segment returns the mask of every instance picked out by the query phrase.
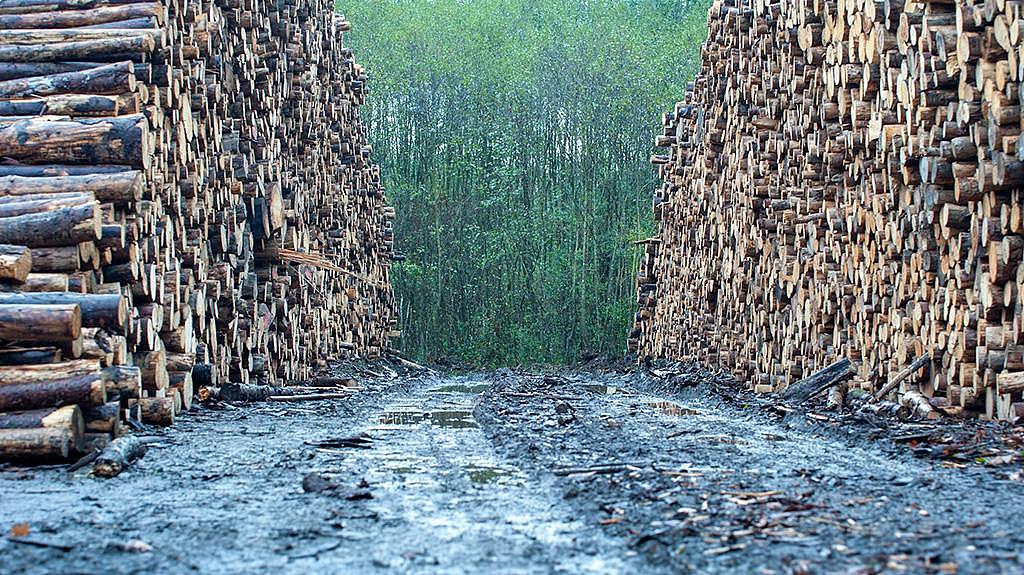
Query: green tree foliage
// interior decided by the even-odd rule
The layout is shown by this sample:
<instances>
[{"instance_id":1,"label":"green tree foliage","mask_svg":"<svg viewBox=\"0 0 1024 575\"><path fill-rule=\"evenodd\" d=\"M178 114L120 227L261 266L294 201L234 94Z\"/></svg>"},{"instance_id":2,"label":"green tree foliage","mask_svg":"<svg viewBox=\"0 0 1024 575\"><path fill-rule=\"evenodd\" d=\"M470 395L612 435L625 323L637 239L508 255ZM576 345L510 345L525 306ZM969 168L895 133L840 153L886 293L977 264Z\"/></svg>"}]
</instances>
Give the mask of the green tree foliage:
<instances>
[{"instance_id":1,"label":"green tree foliage","mask_svg":"<svg viewBox=\"0 0 1024 575\"><path fill-rule=\"evenodd\" d=\"M482 364L575 360L581 351L622 353L634 306L633 272L640 254L632 242L653 232L649 203L656 178L648 160L661 115L680 97L694 71L705 32L707 1L629 0L616 1L496 0L341 0L339 9L355 26L346 38L370 73L369 120L375 159L382 164L387 189L397 210L396 249L408 258L395 266L393 277L401 301L403 349L422 358L454 355Z\"/></svg>"}]
</instances>

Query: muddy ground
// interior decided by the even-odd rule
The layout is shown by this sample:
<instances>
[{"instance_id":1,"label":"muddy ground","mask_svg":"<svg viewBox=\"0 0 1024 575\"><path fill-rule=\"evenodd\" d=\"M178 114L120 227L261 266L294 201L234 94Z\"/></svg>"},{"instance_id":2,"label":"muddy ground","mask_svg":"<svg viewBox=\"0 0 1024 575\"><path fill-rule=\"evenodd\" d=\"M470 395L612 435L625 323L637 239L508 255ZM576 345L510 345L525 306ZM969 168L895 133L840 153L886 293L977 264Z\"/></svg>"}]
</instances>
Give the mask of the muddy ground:
<instances>
[{"instance_id":1,"label":"muddy ground","mask_svg":"<svg viewBox=\"0 0 1024 575\"><path fill-rule=\"evenodd\" d=\"M829 425L795 412L783 417L744 403L724 399L708 373L666 382L635 374L498 372L455 376L422 375L366 382L366 391L349 399L290 405L270 404L200 408L162 435L144 459L116 479L104 480L60 467L0 467L0 529L30 531L17 541L0 538L0 573L788 573L1024 573L1024 497L1018 467L951 464L941 459L914 457L907 445L868 438L864 427Z\"/></svg>"}]
</instances>

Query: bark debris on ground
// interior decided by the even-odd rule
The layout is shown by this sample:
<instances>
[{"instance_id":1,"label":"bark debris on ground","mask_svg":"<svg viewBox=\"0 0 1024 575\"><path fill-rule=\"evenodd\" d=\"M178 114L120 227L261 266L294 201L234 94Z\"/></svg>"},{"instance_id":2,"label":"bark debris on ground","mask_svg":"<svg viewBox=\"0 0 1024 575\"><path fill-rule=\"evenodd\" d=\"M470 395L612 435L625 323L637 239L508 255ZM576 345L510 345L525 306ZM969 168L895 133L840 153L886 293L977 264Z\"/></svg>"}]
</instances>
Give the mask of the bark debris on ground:
<instances>
[{"instance_id":1,"label":"bark debris on ground","mask_svg":"<svg viewBox=\"0 0 1024 575\"><path fill-rule=\"evenodd\" d=\"M348 399L296 404L218 405L185 418L151 445L147 455L115 479L105 480L63 467L0 467L0 526L9 536L0 540L0 572L210 573L307 572L370 573L1005 573L1024 572L1024 535L1018 527L1024 512L1018 463L997 467L918 457L904 444L871 439L856 425L834 425L797 414L775 416L753 404L724 399L712 374L657 380L642 374L566 371L546 373L503 371L446 377L433 374L367 381L364 391Z\"/></svg>"}]
</instances>

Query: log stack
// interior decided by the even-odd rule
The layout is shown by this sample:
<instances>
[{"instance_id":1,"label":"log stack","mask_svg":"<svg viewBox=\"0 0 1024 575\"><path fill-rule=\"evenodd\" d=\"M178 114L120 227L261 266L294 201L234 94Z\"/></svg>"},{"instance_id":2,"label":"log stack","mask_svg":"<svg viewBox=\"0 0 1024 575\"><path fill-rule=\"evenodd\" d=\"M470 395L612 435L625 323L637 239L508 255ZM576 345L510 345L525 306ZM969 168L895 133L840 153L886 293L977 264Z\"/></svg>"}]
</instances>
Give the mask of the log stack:
<instances>
[{"instance_id":1,"label":"log stack","mask_svg":"<svg viewBox=\"0 0 1024 575\"><path fill-rule=\"evenodd\" d=\"M358 111L366 93L366 75L341 42L348 25L325 0L244 1L0 0L0 456L67 456L118 434L126 417L168 426L200 389L228 383L278 385L304 380L332 357L381 355L395 334L395 303L389 280L393 220Z\"/></svg>"},{"instance_id":2,"label":"log stack","mask_svg":"<svg viewBox=\"0 0 1024 575\"><path fill-rule=\"evenodd\" d=\"M914 360L928 356L926 368L894 390L897 399L917 405L924 396L933 407L1002 420L1024 416L1024 315L1022 309L1024 226L1024 145L1019 146L1024 98L1024 4L1017 2L846 0L820 2L715 0L708 13L709 37L702 49L701 68L683 100L666 117L657 144L669 150L653 157L664 183L653 195L659 235L644 242L645 258L638 276L639 308L629 344L642 357L697 360L725 367L761 392L778 392L842 357L859 365L858 385L873 393Z\"/></svg>"}]
</instances>

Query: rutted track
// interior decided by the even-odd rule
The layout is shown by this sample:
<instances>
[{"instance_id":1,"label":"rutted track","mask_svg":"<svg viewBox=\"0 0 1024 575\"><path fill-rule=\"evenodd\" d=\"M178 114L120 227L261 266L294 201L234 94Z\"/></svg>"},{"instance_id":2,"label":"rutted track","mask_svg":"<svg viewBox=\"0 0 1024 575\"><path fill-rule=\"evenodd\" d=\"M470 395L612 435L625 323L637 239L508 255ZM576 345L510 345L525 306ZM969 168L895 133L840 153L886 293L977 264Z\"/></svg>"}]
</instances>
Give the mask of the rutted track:
<instances>
[{"instance_id":1,"label":"rutted track","mask_svg":"<svg viewBox=\"0 0 1024 575\"><path fill-rule=\"evenodd\" d=\"M121 477L108 481L68 475L62 469L0 470L0 529L27 522L31 539L71 547L70 552L0 541L0 572L275 572L556 573L677 572L688 567L703 572L875 572L902 568L917 572L957 566L961 573L1020 572L1024 540L1015 526L1024 508L1017 483L986 469L953 470L869 443L850 444L817 428L796 428L720 402L703 387L678 393L654 390L644 378L633 375L568 373L558 378L506 372L446 378L427 376L376 385L349 401L288 406L262 405L219 411L205 410L169 431L163 444ZM359 441L315 445L326 440L362 437Z\"/></svg>"}]
</instances>

